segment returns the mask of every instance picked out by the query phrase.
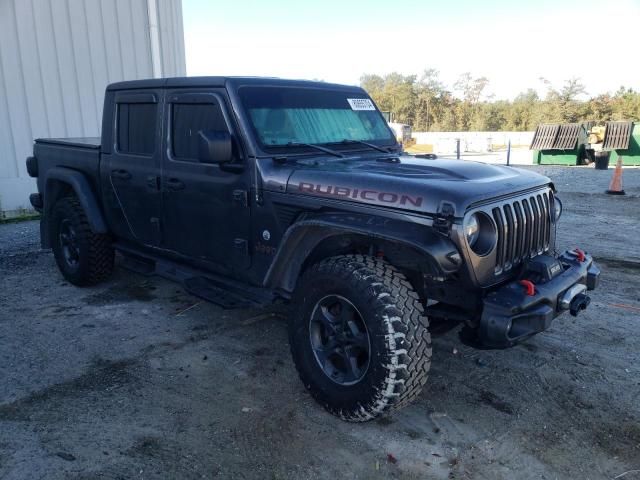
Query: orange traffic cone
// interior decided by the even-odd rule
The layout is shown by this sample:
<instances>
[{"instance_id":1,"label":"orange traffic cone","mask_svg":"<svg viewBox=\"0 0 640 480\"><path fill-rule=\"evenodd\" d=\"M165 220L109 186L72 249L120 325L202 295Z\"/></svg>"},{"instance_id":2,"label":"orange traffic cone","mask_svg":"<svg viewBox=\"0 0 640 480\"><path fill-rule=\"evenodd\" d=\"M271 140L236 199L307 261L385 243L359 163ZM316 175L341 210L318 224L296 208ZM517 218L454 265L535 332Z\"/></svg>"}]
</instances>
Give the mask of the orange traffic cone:
<instances>
[{"instance_id":1,"label":"orange traffic cone","mask_svg":"<svg viewBox=\"0 0 640 480\"><path fill-rule=\"evenodd\" d=\"M605 191L607 194L616 195L626 195L622 187L622 156L619 156L617 160L615 170L612 178L610 184L609 189Z\"/></svg>"}]
</instances>

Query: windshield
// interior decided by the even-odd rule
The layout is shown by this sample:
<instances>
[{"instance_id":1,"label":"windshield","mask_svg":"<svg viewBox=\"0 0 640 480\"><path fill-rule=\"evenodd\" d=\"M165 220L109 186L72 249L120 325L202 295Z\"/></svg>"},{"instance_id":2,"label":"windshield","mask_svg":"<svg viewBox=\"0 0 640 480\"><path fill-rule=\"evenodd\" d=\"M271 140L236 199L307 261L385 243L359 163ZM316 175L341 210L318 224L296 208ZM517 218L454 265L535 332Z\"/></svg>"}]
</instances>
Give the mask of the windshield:
<instances>
[{"instance_id":1,"label":"windshield","mask_svg":"<svg viewBox=\"0 0 640 480\"><path fill-rule=\"evenodd\" d=\"M382 116L368 97L363 93L321 89L277 86L279 87L241 87L238 93L257 137L263 147L284 147L305 144L324 144L341 143L345 141L365 141L377 145L395 145L395 140Z\"/></svg>"}]
</instances>

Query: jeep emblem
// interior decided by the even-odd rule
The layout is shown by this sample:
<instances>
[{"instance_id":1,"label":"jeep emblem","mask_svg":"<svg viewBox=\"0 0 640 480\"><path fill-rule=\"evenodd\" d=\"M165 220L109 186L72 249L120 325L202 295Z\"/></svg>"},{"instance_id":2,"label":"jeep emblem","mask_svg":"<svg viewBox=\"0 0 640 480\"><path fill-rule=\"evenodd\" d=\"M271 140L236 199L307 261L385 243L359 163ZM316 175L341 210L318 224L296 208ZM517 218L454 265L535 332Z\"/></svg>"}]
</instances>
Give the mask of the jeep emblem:
<instances>
[{"instance_id":1,"label":"jeep emblem","mask_svg":"<svg viewBox=\"0 0 640 480\"><path fill-rule=\"evenodd\" d=\"M264 230L262 233L262 237L265 241L269 241L271 237L270 232L268 230Z\"/></svg>"}]
</instances>

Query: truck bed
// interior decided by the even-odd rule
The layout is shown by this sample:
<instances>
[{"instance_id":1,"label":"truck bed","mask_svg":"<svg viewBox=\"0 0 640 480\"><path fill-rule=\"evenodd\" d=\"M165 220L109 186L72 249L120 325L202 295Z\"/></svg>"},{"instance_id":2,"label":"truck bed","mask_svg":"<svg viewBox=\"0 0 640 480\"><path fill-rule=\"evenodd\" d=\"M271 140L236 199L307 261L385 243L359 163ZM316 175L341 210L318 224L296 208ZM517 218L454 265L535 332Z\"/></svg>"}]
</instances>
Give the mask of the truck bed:
<instances>
[{"instance_id":1,"label":"truck bed","mask_svg":"<svg viewBox=\"0 0 640 480\"><path fill-rule=\"evenodd\" d=\"M73 146L77 147L86 148L99 149L101 146L101 137L72 137L70 138L40 138L35 140L36 143L44 144L48 144L68 146Z\"/></svg>"},{"instance_id":2,"label":"truck bed","mask_svg":"<svg viewBox=\"0 0 640 480\"><path fill-rule=\"evenodd\" d=\"M38 188L40 193L45 193L48 174L51 170L61 168L74 170L83 174L96 194L100 193L99 184L99 172L101 149L101 138L43 138L35 140L34 151L38 166Z\"/></svg>"}]
</instances>

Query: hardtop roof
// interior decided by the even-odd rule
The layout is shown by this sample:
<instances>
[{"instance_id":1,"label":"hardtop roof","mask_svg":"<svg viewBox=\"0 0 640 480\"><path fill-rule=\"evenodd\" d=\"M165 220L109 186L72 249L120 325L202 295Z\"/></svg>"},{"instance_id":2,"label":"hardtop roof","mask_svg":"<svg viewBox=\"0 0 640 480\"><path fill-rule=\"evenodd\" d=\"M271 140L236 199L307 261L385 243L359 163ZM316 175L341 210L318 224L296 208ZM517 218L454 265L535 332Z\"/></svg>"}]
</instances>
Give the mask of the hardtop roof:
<instances>
[{"instance_id":1,"label":"hardtop roof","mask_svg":"<svg viewBox=\"0 0 640 480\"><path fill-rule=\"evenodd\" d=\"M320 81L298 80L284 79L272 77L239 77L217 76L202 76L198 77L180 77L134 80L112 83L107 86L107 91L155 88L177 88L200 87L224 87L231 85L236 88L243 85L264 86L289 86L325 88L357 91L362 92L361 87L329 83Z\"/></svg>"}]
</instances>

